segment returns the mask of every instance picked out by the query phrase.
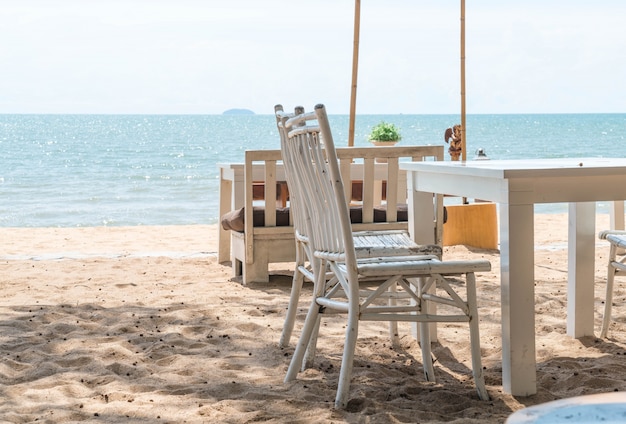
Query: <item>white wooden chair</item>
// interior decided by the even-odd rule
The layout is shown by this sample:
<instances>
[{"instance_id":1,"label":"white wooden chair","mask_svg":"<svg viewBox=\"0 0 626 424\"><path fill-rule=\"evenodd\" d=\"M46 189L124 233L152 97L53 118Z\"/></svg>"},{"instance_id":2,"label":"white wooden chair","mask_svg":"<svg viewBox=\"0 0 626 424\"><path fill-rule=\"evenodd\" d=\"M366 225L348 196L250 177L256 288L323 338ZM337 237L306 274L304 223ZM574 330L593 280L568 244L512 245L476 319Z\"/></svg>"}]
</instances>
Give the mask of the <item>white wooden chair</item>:
<instances>
[{"instance_id":1,"label":"white wooden chair","mask_svg":"<svg viewBox=\"0 0 626 424\"><path fill-rule=\"evenodd\" d=\"M340 169L324 105L316 105L314 113L299 115L285 121L288 132L283 151L283 162L289 167L288 178L291 193L302 200L299 204L311 248L315 283L313 297L301 335L285 378L286 382L294 380L302 366L305 354L311 340L316 340L320 315L330 313L347 313L346 335L335 404L339 409L347 406L359 321L403 321L419 323L424 372L427 380L434 381L434 372L430 349L429 322L468 322L471 345L473 376L480 399L489 399L483 377L476 301L475 272L490 270L490 263L484 260L466 261L441 261L435 256L416 255L408 256L386 256L358 258ZM465 275L466 297L465 301L453 288L454 283L448 277ZM317 117L318 126L300 126L302 121ZM435 314L427 305L431 302L445 305ZM361 282L370 280L370 289L366 291ZM326 269L333 273L333 279L327 279Z\"/></svg>"},{"instance_id":2,"label":"white wooden chair","mask_svg":"<svg viewBox=\"0 0 626 424\"><path fill-rule=\"evenodd\" d=\"M434 245L419 246L411 239L407 229L389 229L393 222L372 222L368 223L353 224L355 245L358 257L395 256L401 256L414 254L423 255L434 255L440 258L442 254L442 246ZM291 192L290 204L295 233L296 247L296 261L289 304L279 344L280 348L288 346L295 323L298 304L304 280L314 281L310 258L312 254L303 214L298 212L299 207L297 195ZM389 176L395 176L398 171L397 159L410 153L413 160L434 159L441 159L432 155L432 150L423 146L415 146L409 149L402 149L398 148L379 150L384 152L381 163L386 163L380 167L387 168L385 175L389 191L395 191L397 181L389 180ZM275 112L278 130L281 140L281 148L284 148L287 137L287 132L285 125L288 119L304 113L304 107L298 106L294 109L294 113L285 113L282 105L275 105ZM346 155L350 150L343 150L341 156L347 161L362 160L359 156L364 149L351 148L354 155ZM368 198L374 189L373 178L369 180L365 179L363 184L365 192L362 197ZM390 330L390 335L394 343L398 343L397 323L391 323ZM361 205L362 214L371 216L376 201L372 199L371 206ZM399 201L406 202L406 189L398 189L405 194L398 194ZM286 177L289 185L289 163L285 163L285 169ZM367 228L358 232L359 227ZM305 121L300 122L303 126Z\"/></svg>"},{"instance_id":3,"label":"white wooden chair","mask_svg":"<svg viewBox=\"0 0 626 424\"><path fill-rule=\"evenodd\" d=\"M622 230L606 230L599 233L599 238L608 241L610 246L608 261L606 290L604 314L600 333L600 337L605 338L607 337L612 312L613 294L614 280L616 275L626 273L626 257L623 253L626 246L626 231Z\"/></svg>"}]
</instances>

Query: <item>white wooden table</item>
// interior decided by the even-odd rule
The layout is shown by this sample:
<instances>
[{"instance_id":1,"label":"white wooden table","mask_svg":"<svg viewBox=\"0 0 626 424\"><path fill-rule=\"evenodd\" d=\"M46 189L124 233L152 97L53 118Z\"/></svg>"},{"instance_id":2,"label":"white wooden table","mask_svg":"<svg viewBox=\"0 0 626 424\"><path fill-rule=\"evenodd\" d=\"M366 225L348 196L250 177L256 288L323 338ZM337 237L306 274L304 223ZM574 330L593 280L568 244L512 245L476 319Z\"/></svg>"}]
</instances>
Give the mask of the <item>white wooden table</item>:
<instances>
[{"instance_id":1,"label":"white wooden table","mask_svg":"<svg viewBox=\"0 0 626 424\"><path fill-rule=\"evenodd\" d=\"M488 200L499 203L500 227L503 390L518 397L536 394L536 366L534 313L534 204L569 202L568 254L567 333L575 338L594 335L594 264L596 236L595 231L595 201L621 201L626 199L626 158L564 158L563 159L501 160L455 162L412 162L399 165L407 171L409 195L409 230L417 243L433 243L433 221L432 198L433 193Z\"/></svg>"}]
</instances>

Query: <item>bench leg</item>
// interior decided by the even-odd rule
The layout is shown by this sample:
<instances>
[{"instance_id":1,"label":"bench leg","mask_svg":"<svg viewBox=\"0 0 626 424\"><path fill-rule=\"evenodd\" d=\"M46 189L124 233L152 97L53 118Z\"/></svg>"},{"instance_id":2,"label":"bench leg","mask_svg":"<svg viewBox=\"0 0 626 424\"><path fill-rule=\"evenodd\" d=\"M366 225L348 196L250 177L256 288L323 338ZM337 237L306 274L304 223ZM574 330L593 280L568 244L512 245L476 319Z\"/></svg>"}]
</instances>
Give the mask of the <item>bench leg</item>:
<instances>
[{"instance_id":1,"label":"bench leg","mask_svg":"<svg viewBox=\"0 0 626 424\"><path fill-rule=\"evenodd\" d=\"M242 275L243 267L242 261L239 260L234 257L231 259L233 274L234 278Z\"/></svg>"},{"instance_id":2,"label":"bench leg","mask_svg":"<svg viewBox=\"0 0 626 424\"><path fill-rule=\"evenodd\" d=\"M261 255L256 254L254 263L248 264L243 264L243 284L245 285L252 282L265 283L269 282L269 272L268 268L269 264L267 254Z\"/></svg>"}]
</instances>

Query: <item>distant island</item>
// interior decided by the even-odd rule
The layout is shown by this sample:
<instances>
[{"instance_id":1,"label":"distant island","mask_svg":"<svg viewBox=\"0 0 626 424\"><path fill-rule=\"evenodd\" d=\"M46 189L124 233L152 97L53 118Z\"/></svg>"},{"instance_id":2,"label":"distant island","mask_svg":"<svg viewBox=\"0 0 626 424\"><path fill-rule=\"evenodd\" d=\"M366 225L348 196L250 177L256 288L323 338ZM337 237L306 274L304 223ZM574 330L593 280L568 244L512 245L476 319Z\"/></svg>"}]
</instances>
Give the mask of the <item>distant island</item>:
<instances>
[{"instance_id":1,"label":"distant island","mask_svg":"<svg viewBox=\"0 0 626 424\"><path fill-rule=\"evenodd\" d=\"M223 112L224 115L253 115L255 114L252 110L246 109L230 109Z\"/></svg>"}]
</instances>

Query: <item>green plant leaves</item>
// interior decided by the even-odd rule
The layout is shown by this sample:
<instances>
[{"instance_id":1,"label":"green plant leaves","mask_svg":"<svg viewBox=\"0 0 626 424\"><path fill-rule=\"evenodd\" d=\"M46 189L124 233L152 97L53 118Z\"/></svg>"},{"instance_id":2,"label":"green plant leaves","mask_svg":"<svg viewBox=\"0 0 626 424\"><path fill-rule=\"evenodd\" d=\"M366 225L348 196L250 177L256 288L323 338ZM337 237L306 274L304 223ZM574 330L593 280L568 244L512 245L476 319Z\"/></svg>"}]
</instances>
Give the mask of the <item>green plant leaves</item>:
<instances>
[{"instance_id":1,"label":"green plant leaves","mask_svg":"<svg viewBox=\"0 0 626 424\"><path fill-rule=\"evenodd\" d=\"M381 121L382 122L373 127L368 137L368 141L387 141L391 142L400 141L401 137L399 128L394 124Z\"/></svg>"}]
</instances>

